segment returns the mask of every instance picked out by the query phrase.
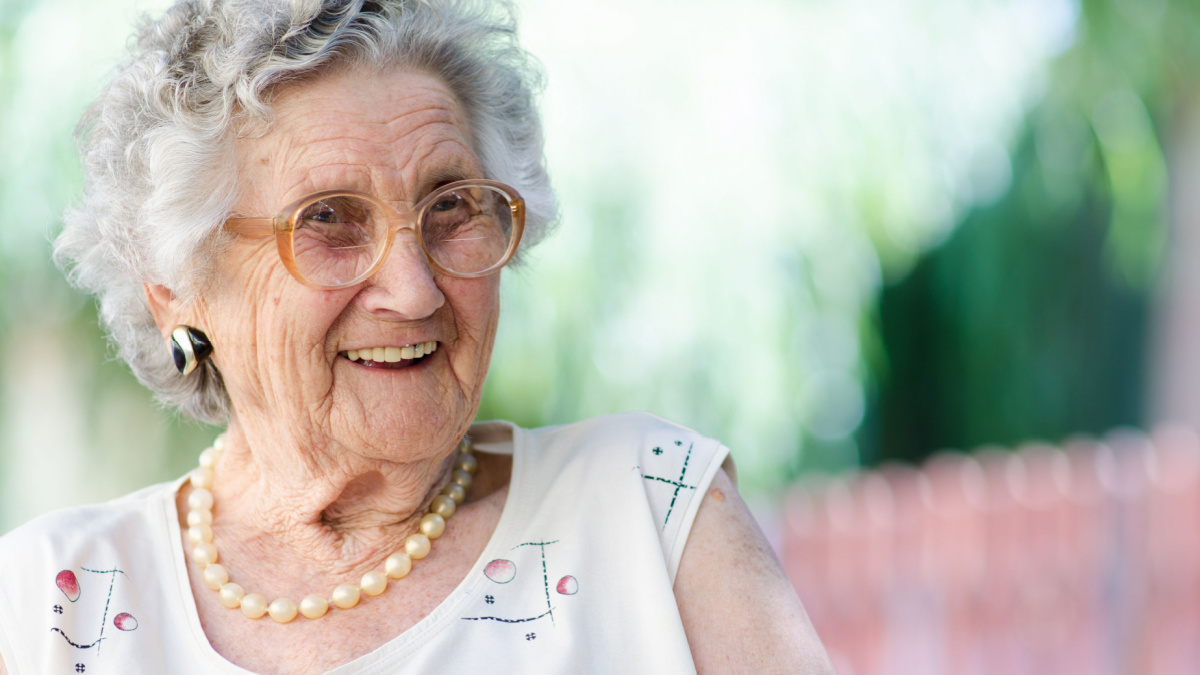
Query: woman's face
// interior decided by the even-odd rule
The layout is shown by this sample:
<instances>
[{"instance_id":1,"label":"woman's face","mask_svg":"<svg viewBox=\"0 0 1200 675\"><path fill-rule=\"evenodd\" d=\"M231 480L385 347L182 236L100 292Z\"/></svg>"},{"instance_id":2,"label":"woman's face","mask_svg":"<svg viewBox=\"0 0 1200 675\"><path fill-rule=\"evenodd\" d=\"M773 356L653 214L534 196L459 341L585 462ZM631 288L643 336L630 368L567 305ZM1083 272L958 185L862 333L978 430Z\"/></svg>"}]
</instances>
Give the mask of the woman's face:
<instances>
[{"instance_id":1,"label":"woman's face","mask_svg":"<svg viewBox=\"0 0 1200 675\"><path fill-rule=\"evenodd\" d=\"M381 270L358 286L339 290L319 290L302 285L284 269L273 238L237 238L196 307L214 347L213 357L233 401L235 421L244 427L285 428L315 442L332 441L378 459L431 457L443 452L464 432L476 412L498 320L499 274L471 280L432 274L410 229L400 231ZM417 202L440 185L460 179L483 177L456 99L437 78L418 72L400 70L372 78L355 72L336 73L286 90L275 100L276 120L265 137L238 141L242 193L235 212L248 216L273 216L285 205L319 190L346 189L367 192L388 203ZM436 341L437 350L417 361L370 365L348 359L347 351L415 345Z\"/></svg>"}]
</instances>

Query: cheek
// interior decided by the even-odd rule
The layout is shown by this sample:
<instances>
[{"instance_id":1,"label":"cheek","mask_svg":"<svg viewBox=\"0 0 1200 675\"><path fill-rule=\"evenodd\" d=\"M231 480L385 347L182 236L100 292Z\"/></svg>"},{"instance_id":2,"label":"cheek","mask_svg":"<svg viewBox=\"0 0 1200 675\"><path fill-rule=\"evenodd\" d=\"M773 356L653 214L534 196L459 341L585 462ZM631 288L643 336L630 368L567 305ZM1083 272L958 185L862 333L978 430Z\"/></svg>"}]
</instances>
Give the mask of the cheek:
<instances>
[{"instance_id":1,"label":"cheek","mask_svg":"<svg viewBox=\"0 0 1200 675\"><path fill-rule=\"evenodd\" d=\"M499 274L479 279L452 279L442 284L443 292L453 311L460 337L466 337L489 346L499 318Z\"/></svg>"},{"instance_id":2,"label":"cheek","mask_svg":"<svg viewBox=\"0 0 1200 675\"><path fill-rule=\"evenodd\" d=\"M297 283L281 264L272 244L269 248L260 247L240 257L231 257L209 304L214 313L213 320L225 348L225 361L245 367L256 362L297 359L316 350L323 352L324 338L329 326L345 304L344 292L317 291Z\"/></svg>"},{"instance_id":3,"label":"cheek","mask_svg":"<svg viewBox=\"0 0 1200 675\"><path fill-rule=\"evenodd\" d=\"M257 340L260 345L271 348L271 352L280 352L297 359L315 354L323 356L330 328L346 305L342 298L329 297L323 292L304 288L297 293L293 288L272 293L257 310Z\"/></svg>"}]
</instances>

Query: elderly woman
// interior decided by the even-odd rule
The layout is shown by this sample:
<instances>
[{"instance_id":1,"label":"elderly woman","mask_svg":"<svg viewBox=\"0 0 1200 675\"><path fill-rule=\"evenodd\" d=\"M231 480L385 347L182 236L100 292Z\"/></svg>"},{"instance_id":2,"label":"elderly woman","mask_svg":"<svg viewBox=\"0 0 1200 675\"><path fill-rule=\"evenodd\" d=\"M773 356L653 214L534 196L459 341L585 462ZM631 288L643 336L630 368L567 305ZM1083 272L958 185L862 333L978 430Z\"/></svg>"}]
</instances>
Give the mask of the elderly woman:
<instances>
[{"instance_id":1,"label":"elderly woman","mask_svg":"<svg viewBox=\"0 0 1200 675\"><path fill-rule=\"evenodd\" d=\"M473 424L499 318L499 270L540 237L555 208L543 164L540 124L531 99L536 74L515 41L510 6L460 1L183 0L141 31L130 59L89 111L81 127L88 185L81 206L68 215L56 252L77 285L97 295L105 325L123 358L160 399L190 417L228 425L189 476L104 504L45 515L0 540L0 673L516 673L830 672L826 657L794 594L731 482L725 447L653 416L633 413L532 431L501 422Z\"/></svg>"}]
</instances>

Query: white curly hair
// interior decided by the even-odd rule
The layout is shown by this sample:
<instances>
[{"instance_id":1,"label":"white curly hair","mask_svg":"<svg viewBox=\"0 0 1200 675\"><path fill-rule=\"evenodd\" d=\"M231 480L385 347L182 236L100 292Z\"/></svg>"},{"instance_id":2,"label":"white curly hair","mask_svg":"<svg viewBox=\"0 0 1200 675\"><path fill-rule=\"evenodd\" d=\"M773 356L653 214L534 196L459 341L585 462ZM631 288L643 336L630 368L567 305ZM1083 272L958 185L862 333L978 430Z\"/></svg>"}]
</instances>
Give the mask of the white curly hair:
<instances>
[{"instance_id":1,"label":"white curly hair","mask_svg":"<svg viewBox=\"0 0 1200 675\"><path fill-rule=\"evenodd\" d=\"M517 44L515 10L509 0L181 0L159 19L143 21L127 60L82 118L77 133L86 176L82 202L64 215L64 229L55 242L55 259L74 285L96 296L101 320L118 354L160 401L197 420L220 424L229 418L229 401L220 374L210 361L186 377L179 375L149 310L142 284L162 284L186 300L195 296L230 237L220 229L236 202L238 178L232 150L236 138L263 133L271 126L271 98L280 88L337 68L419 68L440 77L457 98L467 118L472 143L486 176L513 185L528 202L524 249L539 241L555 220L557 208L544 163L542 129L534 98L544 81L537 63Z\"/></svg>"}]
</instances>

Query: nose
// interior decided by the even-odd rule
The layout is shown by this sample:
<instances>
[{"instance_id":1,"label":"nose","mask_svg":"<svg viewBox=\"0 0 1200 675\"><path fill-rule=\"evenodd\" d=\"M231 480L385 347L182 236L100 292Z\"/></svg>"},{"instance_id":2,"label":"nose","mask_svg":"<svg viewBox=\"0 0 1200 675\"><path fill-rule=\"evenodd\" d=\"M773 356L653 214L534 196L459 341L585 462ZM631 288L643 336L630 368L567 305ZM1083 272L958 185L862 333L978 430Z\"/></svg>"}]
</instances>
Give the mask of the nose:
<instances>
[{"instance_id":1,"label":"nose","mask_svg":"<svg viewBox=\"0 0 1200 675\"><path fill-rule=\"evenodd\" d=\"M381 268L366 281L366 286L359 295L365 309L373 314L399 320L419 320L430 316L445 303L445 297L436 282L426 259L411 231L402 230L395 234L396 238Z\"/></svg>"}]
</instances>

